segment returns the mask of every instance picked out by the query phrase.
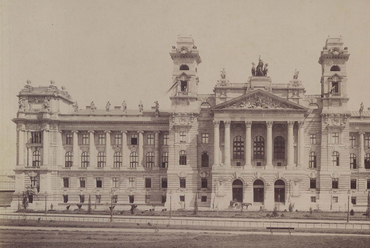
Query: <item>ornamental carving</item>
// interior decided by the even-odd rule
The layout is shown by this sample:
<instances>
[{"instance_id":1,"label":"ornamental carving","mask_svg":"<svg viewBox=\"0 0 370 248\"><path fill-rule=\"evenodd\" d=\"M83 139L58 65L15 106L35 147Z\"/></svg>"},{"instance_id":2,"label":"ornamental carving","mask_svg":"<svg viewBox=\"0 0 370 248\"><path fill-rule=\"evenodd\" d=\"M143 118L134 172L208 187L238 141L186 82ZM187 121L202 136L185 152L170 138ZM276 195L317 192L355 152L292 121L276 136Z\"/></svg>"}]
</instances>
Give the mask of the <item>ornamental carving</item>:
<instances>
[{"instance_id":1,"label":"ornamental carving","mask_svg":"<svg viewBox=\"0 0 370 248\"><path fill-rule=\"evenodd\" d=\"M270 97L259 95L255 95L250 97L240 102L235 103L229 106L227 106L228 108L241 109L297 109L299 108L295 108L288 104L280 102L275 100Z\"/></svg>"},{"instance_id":2,"label":"ornamental carving","mask_svg":"<svg viewBox=\"0 0 370 248\"><path fill-rule=\"evenodd\" d=\"M195 113L172 113L171 118L171 120L172 124L177 125L189 125L195 121L193 120L197 117L193 114Z\"/></svg>"},{"instance_id":3,"label":"ornamental carving","mask_svg":"<svg viewBox=\"0 0 370 248\"><path fill-rule=\"evenodd\" d=\"M324 114L323 119L324 117L324 123L328 125L330 127L343 127L348 122L349 114Z\"/></svg>"}]
</instances>

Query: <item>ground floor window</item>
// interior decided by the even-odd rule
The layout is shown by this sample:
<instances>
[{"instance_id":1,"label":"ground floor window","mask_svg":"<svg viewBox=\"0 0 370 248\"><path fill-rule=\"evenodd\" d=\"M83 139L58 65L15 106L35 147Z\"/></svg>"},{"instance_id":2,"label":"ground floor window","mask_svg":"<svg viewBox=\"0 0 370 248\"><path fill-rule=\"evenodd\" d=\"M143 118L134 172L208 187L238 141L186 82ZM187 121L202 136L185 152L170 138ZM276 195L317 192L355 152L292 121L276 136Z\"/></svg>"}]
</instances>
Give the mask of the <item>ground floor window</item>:
<instances>
[{"instance_id":1,"label":"ground floor window","mask_svg":"<svg viewBox=\"0 0 370 248\"><path fill-rule=\"evenodd\" d=\"M357 197L353 196L351 198L351 203L355 205L356 205L356 198Z\"/></svg>"},{"instance_id":2,"label":"ground floor window","mask_svg":"<svg viewBox=\"0 0 370 248\"><path fill-rule=\"evenodd\" d=\"M129 203L134 203L134 195L129 195Z\"/></svg>"},{"instance_id":3,"label":"ground floor window","mask_svg":"<svg viewBox=\"0 0 370 248\"><path fill-rule=\"evenodd\" d=\"M166 203L166 195L162 195L162 203Z\"/></svg>"},{"instance_id":4,"label":"ground floor window","mask_svg":"<svg viewBox=\"0 0 370 248\"><path fill-rule=\"evenodd\" d=\"M274 188L275 194L275 202L278 202L285 203L285 185L284 181L280 180L277 180L275 183L275 190Z\"/></svg>"},{"instance_id":5,"label":"ground floor window","mask_svg":"<svg viewBox=\"0 0 370 248\"><path fill-rule=\"evenodd\" d=\"M263 203L264 201L264 184L262 180L256 180L253 185L254 201L255 202L259 202Z\"/></svg>"},{"instance_id":6,"label":"ground floor window","mask_svg":"<svg viewBox=\"0 0 370 248\"><path fill-rule=\"evenodd\" d=\"M201 198L201 202L207 202L207 196L202 196Z\"/></svg>"},{"instance_id":7,"label":"ground floor window","mask_svg":"<svg viewBox=\"0 0 370 248\"><path fill-rule=\"evenodd\" d=\"M185 196L180 196L180 202L185 202Z\"/></svg>"},{"instance_id":8,"label":"ground floor window","mask_svg":"<svg viewBox=\"0 0 370 248\"><path fill-rule=\"evenodd\" d=\"M64 203L68 203L68 195L63 195L63 201Z\"/></svg>"},{"instance_id":9,"label":"ground floor window","mask_svg":"<svg viewBox=\"0 0 370 248\"><path fill-rule=\"evenodd\" d=\"M84 203L85 199L85 196L84 195L80 195L80 203Z\"/></svg>"},{"instance_id":10,"label":"ground floor window","mask_svg":"<svg viewBox=\"0 0 370 248\"><path fill-rule=\"evenodd\" d=\"M315 203L316 201L316 196L311 196L311 202Z\"/></svg>"}]
</instances>

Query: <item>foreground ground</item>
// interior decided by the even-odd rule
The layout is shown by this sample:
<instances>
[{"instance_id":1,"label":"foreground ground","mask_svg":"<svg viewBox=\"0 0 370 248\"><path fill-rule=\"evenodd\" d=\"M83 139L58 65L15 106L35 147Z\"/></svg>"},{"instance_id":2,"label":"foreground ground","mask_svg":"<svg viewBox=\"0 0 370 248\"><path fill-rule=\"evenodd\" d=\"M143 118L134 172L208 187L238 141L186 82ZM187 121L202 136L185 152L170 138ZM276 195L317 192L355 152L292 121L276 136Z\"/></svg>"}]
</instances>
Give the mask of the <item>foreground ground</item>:
<instances>
[{"instance_id":1,"label":"foreground ground","mask_svg":"<svg viewBox=\"0 0 370 248\"><path fill-rule=\"evenodd\" d=\"M209 247L215 248L228 247L277 247L294 248L298 247L302 248L323 247L369 247L370 237L323 236L297 236L262 234L245 235L225 234L218 233L212 234L199 231L199 233L189 233L185 231L181 233L163 233L159 232L141 233L97 232L85 231L82 228L81 231L59 231L7 230L0 230L0 247L25 247L29 248L34 247L49 247L56 248L69 247L67 248L82 247L90 248L99 247L138 247L149 248L158 247L165 248L174 247L178 248L185 247L200 247L204 248Z\"/></svg>"}]
</instances>

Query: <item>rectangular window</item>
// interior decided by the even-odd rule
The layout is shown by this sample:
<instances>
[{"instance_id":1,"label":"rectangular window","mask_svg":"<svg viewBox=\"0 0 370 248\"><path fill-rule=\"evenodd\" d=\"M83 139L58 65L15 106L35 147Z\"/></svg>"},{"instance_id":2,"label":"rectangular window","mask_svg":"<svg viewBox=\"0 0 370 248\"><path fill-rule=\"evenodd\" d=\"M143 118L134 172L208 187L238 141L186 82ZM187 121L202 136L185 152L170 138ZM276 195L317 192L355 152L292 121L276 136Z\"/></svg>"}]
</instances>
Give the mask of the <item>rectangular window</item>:
<instances>
[{"instance_id":1,"label":"rectangular window","mask_svg":"<svg viewBox=\"0 0 370 248\"><path fill-rule=\"evenodd\" d=\"M131 136L131 140L130 144L133 145L137 145L138 143L138 135L136 134L132 134Z\"/></svg>"},{"instance_id":2,"label":"rectangular window","mask_svg":"<svg viewBox=\"0 0 370 248\"><path fill-rule=\"evenodd\" d=\"M105 145L106 143L106 135L104 133L100 133L99 135L98 133L98 145Z\"/></svg>"},{"instance_id":3,"label":"rectangular window","mask_svg":"<svg viewBox=\"0 0 370 248\"><path fill-rule=\"evenodd\" d=\"M122 143L122 134L118 134L120 133L116 134L115 133L114 140L115 140L114 143L116 145L121 145Z\"/></svg>"},{"instance_id":4,"label":"rectangular window","mask_svg":"<svg viewBox=\"0 0 370 248\"><path fill-rule=\"evenodd\" d=\"M202 142L203 144L207 144L209 141L209 134L207 133L203 133L202 136Z\"/></svg>"},{"instance_id":5,"label":"rectangular window","mask_svg":"<svg viewBox=\"0 0 370 248\"><path fill-rule=\"evenodd\" d=\"M84 203L85 199L85 196L83 195L78 196L80 197L80 203Z\"/></svg>"},{"instance_id":6,"label":"rectangular window","mask_svg":"<svg viewBox=\"0 0 370 248\"><path fill-rule=\"evenodd\" d=\"M151 178L145 178L145 188L151 188Z\"/></svg>"},{"instance_id":7,"label":"rectangular window","mask_svg":"<svg viewBox=\"0 0 370 248\"><path fill-rule=\"evenodd\" d=\"M207 202L207 196L201 196L201 202Z\"/></svg>"},{"instance_id":8,"label":"rectangular window","mask_svg":"<svg viewBox=\"0 0 370 248\"><path fill-rule=\"evenodd\" d=\"M129 186L130 188L134 188L135 186L135 178L131 177L129 179Z\"/></svg>"},{"instance_id":9,"label":"rectangular window","mask_svg":"<svg viewBox=\"0 0 370 248\"><path fill-rule=\"evenodd\" d=\"M332 88L330 93L332 94L336 94L339 93L339 83L337 82L332 82Z\"/></svg>"},{"instance_id":10,"label":"rectangular window","mask_svg":"<svg viewBox=\"0 0 370 248\"><path fill-rule=\"evenodd\" d=\"M315 203L316 201L316 196L311 196L311 202Z\"/></svg>"},{"instance_id":11,"label":"rectangular window","mask_svg":"<svg viewBox=\"0 0 370 248\"><path fill-rule=\"evenodd\" d=\"M82 145L89 145L89 134L87 133L82 133Z\"/></svg>"},{"instance_id":12,"label":"rectangular window","mask_svg":"<svg viewBox=\"0 0 370 248\"><path fill-rule=\"evenodd\" d=\"M164 134L163 137L163 145L168 145L169 135L168 134Z\"/></svg>"},{"instance_id":13,"label":"rectangular window","mask_svg":"<svg viewBox=\"0 0 370 248\"><path fill-rule=\"evenodd\" d=\"M332 135L332 144L339 144L339 133L337 132L333 132Z\"/></svg>"},{"instance_id":14,"label":"rectangular window","mask_svg":"<svg viewBox=\"0 0 370 248\"><path fill-rule=\"evenodd\" d=\"M350 137L350 145L352 146L356 146L357 145L356 142L356 138L354 134L351 134Z\"/></svg>"},{"instance_id":15,"label":"rectangular window","mask_svg":"<svg viewBox=\"0 0 370 248\"><path fill-rule=\"evenodd\" d=\"M96 195L96 203L101 203L101 195Z\"/></svg>"},{"instance_id":16,"label":"rectangular window","mask_svg":"<svg viewBox=\"0 0 370 248\"><path fill-rule=\"evenodd\" d=\"M86 179L82 177L80 179L80 188L85 188L86 184Z\"/></svg>"},{"instance_id":17,"label":"rectangular window","mask_svg":"<svg viewBox=\"0 0 370 248\"><path fill-rule=\"evenodd\" d=\"M29 203L33 203L33 195L29 195L28 198Z\"/></svg>"},{"instance_id":18,"label":"rectangular window","mask_svg":"<svg viewBox=\"0 0 370 248\"><path fill-rule=\"evenodd\" d=\"M112 187L115 188L119 188L119 181L118 177L113 177L112 180Z\"/></svg>"},{"instance_id":19,"label":"rectangular window","mask_svg":"<svg viewBox=\"0 0 370 248\"><path fill-rule=\"evenodd\" d=\"M207 188L208 187L208 183L207 178L202 178L201 181L201 188Z\"/></svg>"},{"instance_id":20,"label":"rectangular window","mask_svg":"<svg viewBox=\"0 0 370 248\"><path fill-rule=\"evenodd\" d=\"M180 202L185 202L185 196L183 195L181 196L180 197Z\"/></svg>"},{"instance_id":21,"label":"rectangular window","mask_svg":"<svg viewBox=\"0 0 370 248\"><path fill-rule=\"evenodd\" d=\"M147 134L147 145L154 145L154 135L152 134Z\"/></svg>"},{"instance_id":22,"label":"rectangular window","mask_svg":"<svg viewBox=\"0 0 370 248\"><path fill-rule=\"evenodd\" d=\"M166 195L162 195L162 201L160 202L165 203L166 203Z\"/></svg>"},{"instance_id":23,"label":"rectangular window","mask_svg":"<svg viewBox=\"0 0 370 248\"><path fill-rule=\"evenodd\" d=\"M68 203L68 195L63 195L63 203Z\"/></svg>"},{"instance_id":24,"label":"rectangular window","mask_svg":"<svg viewBox=\"0 0 370 248\"><path fill-rule=\"evenodd\" d=\"M134 203L134 195L129 195L129 203Z\"/></svg>"},{"instance_id":25,"label":"rectangular window","mask_svg":"<svg viewBox=\"0 0 370 248\"><path fill-rule=\"evenodd\" d=\"M353 196L351 198L351 203L354 205L356 205L356 198L357 197Z\"/></svg>"},{"instance_id":26,"label":"rectangular window","mask_svg":"<svg viewBox=\"0 0 370 248\"><path fill-rule=\"evenodd\" d=\"M311 178L310 181L310 189L316 189L316 178Z\"/></svg>"},{"instance_id":27,"label":"rectangular window","mask_svg":"<svg viewBox=\"0 0 370 248\"><path fill-rule=\"evenodd\" d=\"M317 144L316 135L317 134L310 134L310 144L314 144L313 145Z\"/></svg>"},{"instance_id":28,"label":"rectangular window","mask_svg":"<svg viewBox=\"0 0 370 248\"><path fill-rule=\"evenodd\" d=\"M332 200L333 198L333 203L338 203L338 196L333 196L333 197Z\"/></svg>"},{"instance_id":29,"label":"rectangular window","mask_svg":"<svg viewBox=\"0 0 370 248\"><path fill-rule=\"evenodd\" d=\"M367 179L367 189L370 189L370 179Z\"/></svg>"},{"instance_id":30,"label":"rectangular window","mask_svg":"<svg viewBox=\"0 0 370 248\"><path fill-rule=\"evenodd\" d=\"M357 180L355 179L351 179L351 184L350 185L351 189L356 189L357 187Z\"/></svg>"},{"instance_id":31,"label":"rectangular window","mask_svg":"<svg viewBox=\"0 0 370 248\"><path fill-rule=\"evenodd\" d=\"M181 92L186 93L187 91L187 81L181 81Z\"/></svg>"},{"instance_id":32,"label":"rectangular window","mask_svg":"<svg viewBox=\"0 0 370 248\"><path fill-rule=\"evenodd\" d=\"M180 183L180 188L186 188L186 178L181 178L179 179Z\"/></svg>"},{"instance_id":33,"label":"rectangular window","mask_svg":"<svg viewBox=\"0 0 370 248\"><path fill-rule=\"evenodd\" d=\"M366 136L365 134L365 147L370 147L370 137L368 133Z\"/></svg>"},{"instance_id":34,"label":"rectangular window","mask_svg":"<svg viewBox=\"0 0 370 248\"><path fill-rule=\"evenodd\" d=\"M338 178L333 178L332 181L332 189L338 189Z\"/></svg>"},{"instance_id":35,"label":"rectangular window","mask_svg":"<svg viewBox=\"0 0 370 248\"><path fill-rule=\"evenodd\" d=\"M118 201L118 195L113 195L112 198L112 203L116 204Z\"/></svg>"},{"instance_id":36,"label":"rectangular window","mask_svg":"<svg viewBox=\"0 0 370 248\"><path fill-rule=\"evenodd\" d=\"M31 143L35 144L36 143L42 143L42 132L31 132Z\"/></svg>"},{"instance_id":37,"label":"rectangular window","mask_svg":"<svg viewBox=\"0 0 370 248\"><path fill-rule=\"evenodd\" d=\"M102 179L100 178L96 178L96 188L102 188Z\"/></svg>"},{"instance_id":38,"label":"rectangular window","mask_svg":"<svg viewBox=\"0 0 370 248\"><path fill-rule=\"evenodd\" d=\"M186 143L186 133L183 131L181 131L180 134L180 142L182 143Z\"/></svg>"},{"instance_id":39,"label":"rectangular window","mask_svg":"<svg viewBox=\"0 0 370 248\"><path fill-rule=\"evenodd\" d=\"M165 177L163 177L161 183L161 188L167 188L167 178Z\"/></svg>"},{"instance_id":40,"label":"rectangular window","mask_svg":"<svg viewBox=\"0 0 370 248\"><path fill-rule=\"evenodd\" d=\"M63 187L65 188L69 188L69 178L65 177L64 179L63 177Z\"/></svg>"},{"instance_id":41,"label":"rectangular window","mask_svg":"<svg viewBox=\"0 0 370 248\"><path fill-rule=\"evenodd\" d=\"M73 145L73 134L71 133L66 133L66 145Z\"/></svg>"}]
</instances>

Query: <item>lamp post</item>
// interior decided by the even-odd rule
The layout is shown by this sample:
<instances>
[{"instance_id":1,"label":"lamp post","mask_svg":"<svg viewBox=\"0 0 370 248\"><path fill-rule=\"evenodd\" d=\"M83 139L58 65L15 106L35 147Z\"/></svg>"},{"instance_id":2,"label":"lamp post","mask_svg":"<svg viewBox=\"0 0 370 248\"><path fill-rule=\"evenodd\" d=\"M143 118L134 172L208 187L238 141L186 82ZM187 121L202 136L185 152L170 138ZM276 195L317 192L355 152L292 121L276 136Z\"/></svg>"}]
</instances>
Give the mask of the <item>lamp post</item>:
<instances>
[{"instance_id":1,"label":"lamp post","mask_svg":"<svg viewBox=\"0 0 370 248\"><path fill-rule=\"evenodd\" d=\"M169 192L170 200L170 218L172 218L172 191Z\"/></svg>"},{"instance_id":2,"label":"lamp post","mask_svg":"<svg viewBox=\"0 0 370 248\"><path fill-rule=\"evenodd\" d=\"M113 222L113 198L114 194L113 187L110 192L111 203L110 210L110 222Z\"/></svg>"}]
</instances>

